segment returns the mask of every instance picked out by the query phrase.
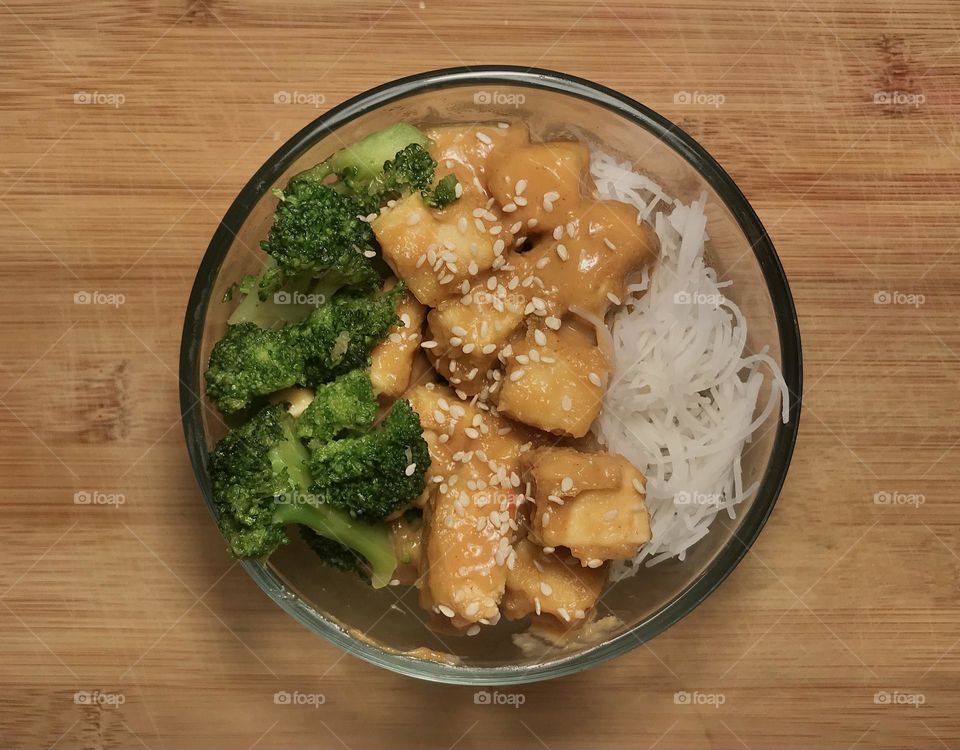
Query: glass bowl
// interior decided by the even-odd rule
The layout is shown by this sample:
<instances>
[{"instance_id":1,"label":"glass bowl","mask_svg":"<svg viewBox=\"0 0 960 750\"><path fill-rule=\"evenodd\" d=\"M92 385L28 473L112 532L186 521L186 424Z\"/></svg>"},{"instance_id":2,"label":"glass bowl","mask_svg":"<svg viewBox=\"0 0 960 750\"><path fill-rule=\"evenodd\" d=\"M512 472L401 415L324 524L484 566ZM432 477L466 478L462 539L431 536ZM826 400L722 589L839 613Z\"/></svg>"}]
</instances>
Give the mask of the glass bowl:
<instances>
[{"instance_id":1,"label":"glass bowl","mask_svg":"<svg viewBox=\"0 0 960 750\"><path fill-rule=\"evenodd\" d=\"M336 107L293 136L251 178L224 216L199 267L186 312L180 366L182 416L188 451L207 506L215 515L207 469L208 452L225 431L212 406L197 401L204 389L202 375L213 344L222 336L231 306L220 301L227 287L243 274L258 271L265 257L258 247L270 227L276 200L270 188L284 186L290 176L326 158L333 151L393 122L446 123L523 119L539 139L577 132L597 141L658 181L669 194L686 202L708 193L709 261L733 286L730 295L749 319L749 348L769 345L771 356L779 362L791 395L789 423L780 423L777 412L761 427L743 458L744 485L760 480L758 494L739 506L736 521L718 516L709 533L681 562L674 560L657 565L615 585L603 596L601 614L614 614L620 623L597 639L560 648L521 649L513 635L524 626L504 622L471 638L431 632L413 587L390 587L376 592L356 578L322 567L296 536L266 562L245 561L242 566L278 605L314 632L352 654L399 673L438 682L491 685L530 682L577 672L633 649L687 615L729 575L756 538L772 510L786 475L798 428L801 386L801 348L795 309L782 266L760 220L730 177L697 142L663 117L630 98L595 83L556 72L512 67L479 67L428 72L381 85Z\"/></svg>"}]
</instances>

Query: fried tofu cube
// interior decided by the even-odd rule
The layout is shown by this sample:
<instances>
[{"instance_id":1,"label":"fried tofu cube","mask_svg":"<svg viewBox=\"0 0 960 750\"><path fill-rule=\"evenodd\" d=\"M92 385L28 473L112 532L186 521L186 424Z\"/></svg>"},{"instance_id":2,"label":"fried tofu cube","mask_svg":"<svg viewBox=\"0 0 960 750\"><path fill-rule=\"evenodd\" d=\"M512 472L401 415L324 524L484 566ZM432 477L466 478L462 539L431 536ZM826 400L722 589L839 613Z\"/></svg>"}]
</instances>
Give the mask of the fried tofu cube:
<instances>
[{"instance_id":1,"label":"fried tofu cube","mask_svg":"<svg viewBox=\"0 0 960 750\"><path fill-rule=\"evenodd\" d=\"M538 322L531 326L523 342L512 346L512 355L508 360L500 391L498 408L504 414L523 423L555 434L577 438L585 436L600 411L606 382L611 370L610 364L593 339L593 334L582 331L570 323L547 316L542 327ZM551 324L559 330L546 327Z\"/></svg>"},{"instance_id":2,"label":"fried tofu cube","mask_svg":"<svg viewBox=\"0 0 960 750\"><path fill-rule=\"evenodd\" d=\"M556 141L529 145L514 149L495 152L488 169L487 189L512 221L521 221L539 231L549 231L564 223L567 215L580 204L582 191L588 178L589 152L587 145L579 142Z\"/></svg>"},{"instance_id":3,"label":"fried tofu cube","mask_svg":"<svg viewBox=\"0 0 960 750\"><path fill-rule=\"evenodd\" d=\"M516 515L516 500L513 492L490 486L473 489L488 474L479 461L459 466L460 481L454 487L448 482L438 486L424 512L421 603L449 618L455 626L461 627L480 622L493 625L500 619L499 603L503 595L507 572L507 559L513 552L510 541L513 530L511 523Z\"/></svg>"},{"instance_id":4,"label":"fried tofu cube","mask_svg":"<svg viewBox=\"0 0 960 750\"><path fill-rule=\"evenodd\" d=\"M499 365L498 354L521 325L524 318L525 301L521 298L507 296L499 297L481 281L462 297L445 300L427 315L430 337L439 345L427 351L436 368L457 389L471 395L478 393L489 384L488 373Z\"/></svg>"},{"instance_id":5,"label":"fried tofu cube","mask_svg":"<svg viewBox=\"0 0 960 750\"><path fill-rule=\"evenodd\" d=\"M427 310L413 295L406 293L398 304L396 312L401 319L401 325L392 327L386 339L376 346L371 353L371 366L370 375L375 393L397 399L409 386L414 361L422 338L421 333Z\"/></svg>"},{"instance_id":6,"label":"fried tofu cube","mask_svg":"<svg viewBox=\"0 0 960 750\"><path fill-rule=\"evenodd\" d=\"M649 517L645 504L645 476L624 457L602 453L573 455L576 451L566 448L542 448L529 452L523 459L525 479L531 483L536 501L532 532L544 545L552 547L565 546L584 566L599 567L604 560L632 559L651 537ZM564 462L570 466L568 473L563 473ZM616 483L609 487L615 477Z\"/></svg>"},{"instance_id":7,"label":"fried tofu cube","mask_svg":"<svg viewBox=\"0 0 960 750\"><path fill-rule=\"evenodd\" d=\"M370 225L382 249L385 260L397 276L405 281L412 292L421 303L433 307L446 298L458 293L462 284L477 274L492 268L495 259L512 246L512 235L496 213L463 198L442 210L433 210L425 205L420 193L413 193L384 210ZM485 221L473 215L473 211L483 211L489 218Z\"/></svg>"},{"instance_id":8,"label":"fried tofu cube","mask_svg":"<svg viewBox=\"0 0 960 750\"><path fill-rule=\"evenodd\" d=\"M567 214L564 223L551 235L546 235L528 252L521 256L526 267L533 267L544 297L556 301L563 313L574 305L602 318L612 304L618 304L626 294L625 283L628 275L659 255L659 241L651 226L641 221L635 208L617 201L586 201Z\"/></svg>"},{"instance_id":9,"label":"fried tofu cube","mask_svg":"<svg viewBox=\"0 0 960 750\"><path fill-rule=\"evenodd\" d=\"M434 160L438 162L438 175L454 172L466 195L474 194L487 198L485 186L487 166L494 153L507 152L529 144L529 131L523 123L511 123L506 129L495 123L482 125L448 125L427 129L426 134L431 142L429 149Z\"/></svg>"},{"instance_id":10,"label":"fried tofu cube","mask_svg":"<svg viewBox=\"0 0 960 750\"><path fill-rule=\"evenodd\" d=\"M508 619L515 620L534 614L549 614L564 622L583 621L597 602L607 578L606 570L599 568L585 568L562 552L547 554L530 541L522 540L515 545L515 556L513 568L508 568L506 575L505 592L502 603L504 616Z\"/></svg>"}]
</instances>

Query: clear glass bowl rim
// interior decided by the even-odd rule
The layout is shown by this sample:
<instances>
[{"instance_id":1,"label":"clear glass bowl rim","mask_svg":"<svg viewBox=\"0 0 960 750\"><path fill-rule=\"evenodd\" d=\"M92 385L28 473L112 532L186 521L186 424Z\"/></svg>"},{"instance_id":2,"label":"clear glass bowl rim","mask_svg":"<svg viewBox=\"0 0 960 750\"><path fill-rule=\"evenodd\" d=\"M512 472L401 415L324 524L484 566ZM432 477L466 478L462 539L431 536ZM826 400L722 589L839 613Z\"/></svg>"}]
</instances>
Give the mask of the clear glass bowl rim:
<instances>
[{"instance_id":1,"label":"clear glass bowl rim","mask_svg":"<svg viewBox=\"0 0 960 750\"><path fill-rule=\"evenodd\" d=\"M199 356L207 308L216 277L236 235L255 204L293 162L320 139L349 122L385 104L413 95L453 87L497 84L536 88L582 99L613 112L649 132L688 161L723 200L752 248L772 301L780 340L782 371L791 395L790 422L778 425L769 461L754 504L742 518L739 530L721 550L712 565L675 598L629 630L585 652L534 665L487 667L465 667L423 660L384 650L354 637L286 590L280 578L259 561L242 561L243 568L275 603L312 631L351 654L376 665L411 677L449 684L502 685L528 683L576 673L620 655L648 641L691 612L732 572L759 535L777 500L788 470L798 431L802 388L802 360L799 325L791 292L777 253L759 218L734 181L695 139L650 108L606 86L561 72L515 66L476 66L448 68L416 74L377 86L338 105L303 128L278 149L245 185L222 219L200 263L186 309L179 364L181 415L189 458L209 511L216 517L207 470L207 449L199 408L202 391Z\"/></svg>"}]
</instances>

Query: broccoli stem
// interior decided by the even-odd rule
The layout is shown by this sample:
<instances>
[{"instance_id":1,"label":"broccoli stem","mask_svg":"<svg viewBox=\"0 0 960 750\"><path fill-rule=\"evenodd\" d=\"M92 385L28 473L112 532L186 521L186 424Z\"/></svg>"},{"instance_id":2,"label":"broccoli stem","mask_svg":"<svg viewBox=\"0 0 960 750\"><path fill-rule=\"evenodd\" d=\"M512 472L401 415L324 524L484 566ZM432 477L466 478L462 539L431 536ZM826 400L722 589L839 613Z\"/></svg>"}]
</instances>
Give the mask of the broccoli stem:
<instances>
[{"instance_id":1,"label":"broccoli stem","mask_svg":"<svg viewBox=\"0 0 960 750\"><path fill-rule=\"evenodd\" d=\"M324 537L334 540L356 551L366 559L370 567L372 588L381 588L388 585L396 568L397 563L388 527L383 524L368 524L353 519L345 512L329 506L317 506L304 503L295 504L277 503L274 515L275 522L305 525Z\"/></svg>"}]
</instances>

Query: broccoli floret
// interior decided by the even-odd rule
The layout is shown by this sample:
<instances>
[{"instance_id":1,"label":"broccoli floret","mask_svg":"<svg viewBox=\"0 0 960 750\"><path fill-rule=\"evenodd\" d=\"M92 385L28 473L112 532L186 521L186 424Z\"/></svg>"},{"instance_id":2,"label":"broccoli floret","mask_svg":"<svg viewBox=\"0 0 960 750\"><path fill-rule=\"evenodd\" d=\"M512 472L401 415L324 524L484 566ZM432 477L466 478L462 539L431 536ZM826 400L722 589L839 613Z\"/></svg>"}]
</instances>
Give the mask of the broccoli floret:
<instances>
[{"instance_id":1,"label":"broccoli floret","mask_svg":"<svg viewBox=\"0 0 960 750\"><path fill-rule=\"evenodd\" d=\"M366 435L338 440L312 449L309 464L314 480L311 490L322 502L345 509L351 516L363 519L380 520L410 504L423 490L425 474L430 464L428 448L422 436L422 427L418 416L407 401L396 401L379 427Z\"/></svg>"},{"instance_id":2,"label":"broccoli floret","mask_svg":"<svg viewBox=\"0 0 960 750\"><path fill-rule=\"evenodd\" d=\"M325 564L342 571L354 573L365 578L369 578L369 573L356 554L351 550L338 542L319 535L306 526L300 526L300 533L305 543L321 558Z\"/></svg>"},{"instance_id":3,"label":"broccoli floret","mask_svg":"<svg viewBox=\"0 0 960 750\"><path fill-rule=\"evenodd\" d=\"M214 346L206 374L207 394L224 413L232 413L249 406L253 399L296 384L315 386L329 381L356 368L368 366L370 351L386 337L390 328L400 322L395 309L406 289L402 282L385 294L377 296L361 296L340 292L302 321L276 331L263 329L251 322L230 325L224 338Z\"/></svg>"},{"instance_id":4,"label":"broccoli floret","mask_svg":"<svg viewBox=\"0 0 960 750\"><path fill-rule=\"evenodd\" d=\"M379 282L379 275L363 253L376 245L370 226L358 217L369 212L361 201L305 176L296 176L277 194L280 199L272 226L261 246L276 262L276 266L267 270L259 283L261 298L278 289L287 278L305 273L314 278L333 276L340 286L358 289L373 289Z\"/></svg>"},{"instance_id":5,"label":"broccoli floret","mask_svg":"<svg viewBox=\"0 0 960 750\"><path fill-rule=\"evenodd\" d=\"M307 462L309 454L295 434L295 419L286 412L282 404L267 407L222 439L210 456L209 471L220 527L234 555L241 558L258 558L268 555L289 540L284 525L292 523L307 526L318 534L363 557L370 569L372 584L376 587L387 585L397 564L388 527L383 524L369 524L358 521L342 510L316 502L308 493L311 483ZM342 560L342 551L336 559Z\"/></svg>"},{"instance_id":6,"label":"broccoli floret","mask_svg":"<svg viewBox=\"0 0 960 750\"><path fill-rule=\"evenodd\" d=\"M319 182L334 173L340 176L350 174L357 184L365 184L381 175L385 163L406 147L414 143L425 148L429 143L427 137L417 128L406 123L397 123L372 134L352 145L335 152L330 158L301 174Z\"/></svg>"},{"instance_id":7,"label":"broccoli floret","mask_svg":"<svg viewBox=\"0 0 960 750\"><path fill-rule=\"evenodd\" d=\"M369 366L369 354L387 335L391 327L400 323L396 308L406 289L402 281L388 292L375 298L354 296L343 293L337 295L326 305L313 312L298 328L306 361L305 384L313 386L329 381L356 368Z\"/></svg>"},{"instance_id":8,"label":"broccoli floret","mask_svg":"<svg viewBox=\"0 0 960 750\"><path fill-rule=\"evenodd\" d=\"M255 396L268 394L303 381L305 377L305 362L301 348L291 343L291 329L276 331L266 330L252 323L247 322L228 326L227 333L213 348L205 375L207 396L214 400L223 413L231 413L246 407Z\"/></svg>"},{"instance_id":9,"label":"broccoli floret","mask_svg":"<svg viewBox=\"0 0 960 750\"><path fill-rule=\"evenodd\" d=\"M318 387L314 398L297 419L297 436L314 444L324 443L345 433L358 434L365 432L373 423L377 413L377 404L368 370L357 369L342 376L333 382Z\"/></svg>"},{"instance_id":10,"label":"broccoli floret","mask_svg":"<svg viewBox=\"0 0 960 750\"><path fill-rule=\"evenodd\" d=\"M439 209L447 206L457 200L456 188L458 184L458 180L455 174L451 173L440 179L436 186L431 190L424 193L424 201L429 207Z\"/></svg>"}]
</instances>

